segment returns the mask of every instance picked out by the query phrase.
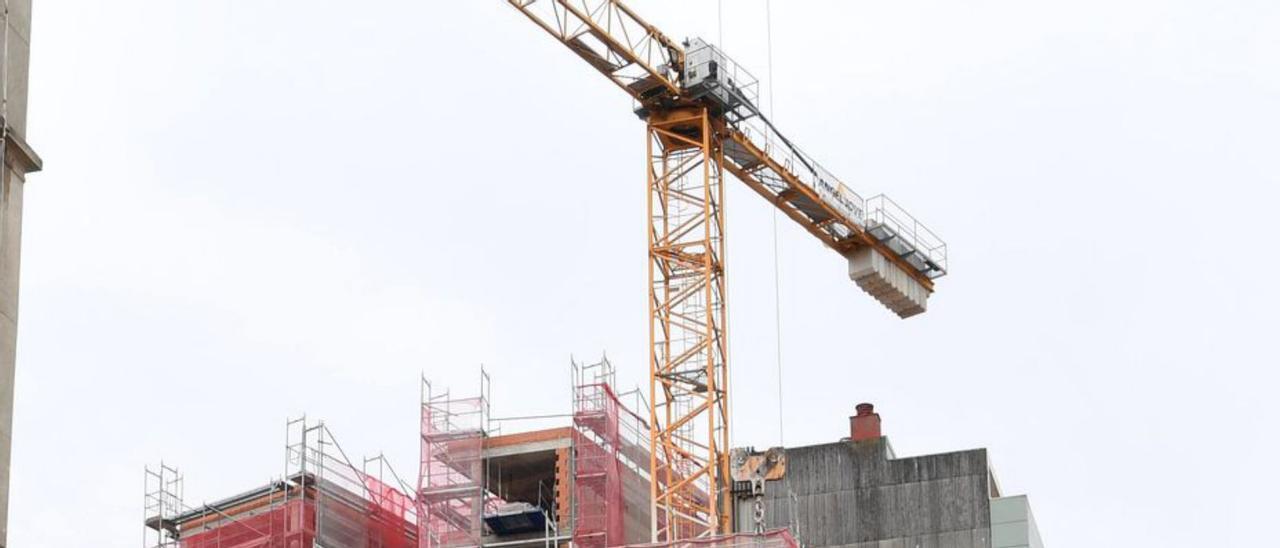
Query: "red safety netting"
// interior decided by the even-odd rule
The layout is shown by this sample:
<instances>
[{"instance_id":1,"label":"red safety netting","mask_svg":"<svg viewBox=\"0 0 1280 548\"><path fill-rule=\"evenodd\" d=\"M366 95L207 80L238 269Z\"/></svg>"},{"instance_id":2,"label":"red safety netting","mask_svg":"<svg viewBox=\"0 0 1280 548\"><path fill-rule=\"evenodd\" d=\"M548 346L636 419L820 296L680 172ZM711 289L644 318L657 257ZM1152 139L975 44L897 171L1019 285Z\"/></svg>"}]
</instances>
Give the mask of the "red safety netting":
<instances>
[{"instance_id":1,"label":"red safety netting","mask_svg":"<svg viewBox=\"0 0 1280 548\"><path fill-rule=\"evenodd\" d=\"M265 512L253 516L232 520L224 520L212 529L195 534L184 535L180 542L181 548L308 548L312 546L315 536L315 506L311 501L297 500L278 505Z\"/></svg>"},{"instance_id":2,"label":"red safety netting","mask_svg":"<svg viewBox=\"0 0 1280 548\"><path fill-rule=\"evenodd\" d=\"M315 451L307 467L318 471L314 495L316 502L316 544L322 546L365 548L413 548L416 544L416 512L409 511L414 505L408 501L409 496L378 478L352 466L340 452Z\"/></svg>"},{"instance_id":3,"label":"red safety netting","mask_svg":"<svg viewBox=\"0 0 1280 548\"><path fill-rule=\"evenodd\" d=\"M367 492L379 511L401 520L405 520L411 509L415 508L414 500L409 496L372 476L364 475L364 481Z\"/></svg>"},{"instance_id":4,"label":"red safety netting","mask_svg":"<svg viewBox=\"0 0 1280 548\"><path fill-rule=\"evenodd\" d=\"M324 518L320 521L318 538L327 545L342 546L358 546L372 548L416 548L417 542L416 507L412 498L400 491L367 474L357 473L357 477L361 478L367 502L362 511L354 506L332 503L345 498L345 491L335 490L333 495L327 496L324 508L337 511L326 512Z\"/></svg>"},{"instance_id":5,"label":"red safety netting","mask_svg":"<svg viewBox=\"0 0 1280 548\"><path fill-rule=\"evenodd\" d=\"M575 386L574 433L574 486L575 508L572 540L575 545L584 548L602 548L625 544L623 515L624 507L620 459L619 403L611 387L602 382Z\"/></svg>"},{"instance_id":6,"label":"red safety netting","mask_svg":"<svg viewBox=\"0 0 1280 548\"><path fill-rule=\"evenodd\" d=\"M254 510L246 510L238 515L217 515L215 522L201 525L199 532L185 532L179 546L183 548L310 548L317 540L325 545L355 548L413 548L417 546L413 500L402 492L360 472L352 471L351 478L364 485L362 494L345 486L342 481L321 480L308 500L273 501L260 513L253 514Z\"/></svg>"}]
</instances>

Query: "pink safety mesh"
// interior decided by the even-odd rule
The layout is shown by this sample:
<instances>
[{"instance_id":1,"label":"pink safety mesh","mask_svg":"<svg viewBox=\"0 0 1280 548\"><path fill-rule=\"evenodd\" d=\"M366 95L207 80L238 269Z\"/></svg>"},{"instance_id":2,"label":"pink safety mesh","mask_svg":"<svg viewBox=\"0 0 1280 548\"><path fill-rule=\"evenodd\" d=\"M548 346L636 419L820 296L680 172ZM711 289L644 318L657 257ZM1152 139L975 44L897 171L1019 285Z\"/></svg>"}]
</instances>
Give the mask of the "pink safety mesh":
<instances>
[{"instance_id":1,"label":"pink safety mesh","mask_svg":"<svg viewBox=\"0 0 1280 548\"><path fill-rule=\"evenodd\" d=\"M482 469L484 402L482 398L468 398L425 403L422 407L418 510L419 522L418 545L423 548L442 548L479 545L482 533L482 516L484 500Z\"/></svg>"},{"instance_id":2,"label":"pink safety mesh","mask_svg":"<svg viewBox=\"0 0 1280 548\"><path fill-rule=\"evenodd\" d=\"M607 384L595 383L576 386L574 418L574 498L575 508L572 540L575 545L582 548L603 548L625 544L623 515L624 511L620 454L619 403L613 391Z\"/></svg>"}]
</instances>

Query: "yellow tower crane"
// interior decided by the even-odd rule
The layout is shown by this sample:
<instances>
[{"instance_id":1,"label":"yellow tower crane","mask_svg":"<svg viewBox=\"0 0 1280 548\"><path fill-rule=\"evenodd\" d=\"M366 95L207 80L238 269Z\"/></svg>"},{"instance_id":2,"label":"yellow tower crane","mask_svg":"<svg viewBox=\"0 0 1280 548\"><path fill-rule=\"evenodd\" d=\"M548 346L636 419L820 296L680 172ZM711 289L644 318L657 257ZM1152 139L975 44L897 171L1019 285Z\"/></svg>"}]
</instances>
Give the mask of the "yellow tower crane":
<instances>
[{"instance_id":1,"label":"yellow tower crane","mask_svg":"<svg viewBox=\"0 0 1280 548\"><path fill-rule=\"evenodd\" d=\"M728 393L725 272L724 174L726 170L848 261L850 278L901 318L924 312L935 279L946 273L946 244L883 194L867 199L854 192L783 136L758 108L758 81L715 47L697 38L677 43L618 0L506 0L633 98L636 114L647 123L650 352L650 471L653 541L671 541L730 532Z\"/></svg>"}]
</instances>

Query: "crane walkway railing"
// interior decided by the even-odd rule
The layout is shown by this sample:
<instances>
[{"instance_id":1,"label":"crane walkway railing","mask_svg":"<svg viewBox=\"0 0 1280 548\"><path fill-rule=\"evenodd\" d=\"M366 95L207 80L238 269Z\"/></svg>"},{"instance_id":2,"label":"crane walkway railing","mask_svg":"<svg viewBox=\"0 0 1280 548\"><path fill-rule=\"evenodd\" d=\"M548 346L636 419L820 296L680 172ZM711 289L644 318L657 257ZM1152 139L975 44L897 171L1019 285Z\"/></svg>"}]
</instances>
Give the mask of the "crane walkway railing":
<instances>
[{"instance_id":1,"label":"crane walkway railing","mask_svg":"<svg viewBox=\"0 0 1280 548\"><path fill-rule=\"evenodd\" d=\"M947 247L944 241L894 201L882 194L869 199L864 198L780 133L767 118L757 112L755 116L733 124L725 149L726 160L732 164L729 168L791 216L838 251L847 252L852 247L869 244L880 248L898 264L928 279L944 276L947 270Z\"/></svg>"},{"instance_id":2,"label":"crane walkway railing","mask_svg":"<svg viewBox=\"0 0 1280 548\"><path fill-rule=\"evenodd\" d=\"M825 233L824 240L843 253L860 244L878 247L908 272L914 273L928 286L928 281L946 274L946 245L941 239L896 203L882 194L868 200L844 183L780 132L759 108L758 81L752 74L715 47L700 39L687 41L681 84L683 97L712 106L732 131L722 150L733 172L800 223L814 225L808 227L814 234Z\"/></svg>"}]
</instances>

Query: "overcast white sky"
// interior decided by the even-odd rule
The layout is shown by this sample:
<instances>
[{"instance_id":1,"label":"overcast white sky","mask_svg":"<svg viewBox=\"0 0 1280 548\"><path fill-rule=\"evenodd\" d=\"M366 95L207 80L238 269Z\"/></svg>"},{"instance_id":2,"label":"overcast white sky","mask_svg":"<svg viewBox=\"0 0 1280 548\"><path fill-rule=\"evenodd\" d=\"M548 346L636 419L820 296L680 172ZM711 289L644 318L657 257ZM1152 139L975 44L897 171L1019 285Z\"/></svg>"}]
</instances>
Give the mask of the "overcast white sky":
<instances>
[{"instance_id":1,"label":"overcast white sky","mask_svg":"<svg viewBox=\"0 0 1280 548\"><path fill-rule=\"evenodd\" d=\"M501 0L393 1L37 0L29 140L47 162L27 187L10 537L16 547L137 546L141 535L142 466L164 459L188 473L187 502L215 499L262 483L281 472L285 418L303 413L325 419L351 454L387 453L406 476L416 469L419 371L461 393L474 391L481 362L493 375L495 415L567 412L568 360L608 352L626 386L644 383L646 347L643 126L619 91ZM844 261L793 225L780 229L785 441L791 446L838 440L856 401L875 401L902 456L987 446L1006 492L1029 494L1049 546L1253 547L1274 536L1276 428L1276 205L1280 192L1280 4L1271 0L879 1L774 1L775 118L782 129L859 192L889 192L949 240L952 268L924 316L901 322L849 282ZM772 234L770 207L740 184L728 193L735 444L777 444ZM758 75L767 76L763 0L727 0L723 46ZM632 6L674 36L718 37L715 0L633 0Z\"/></svg>"}]
</instances>

